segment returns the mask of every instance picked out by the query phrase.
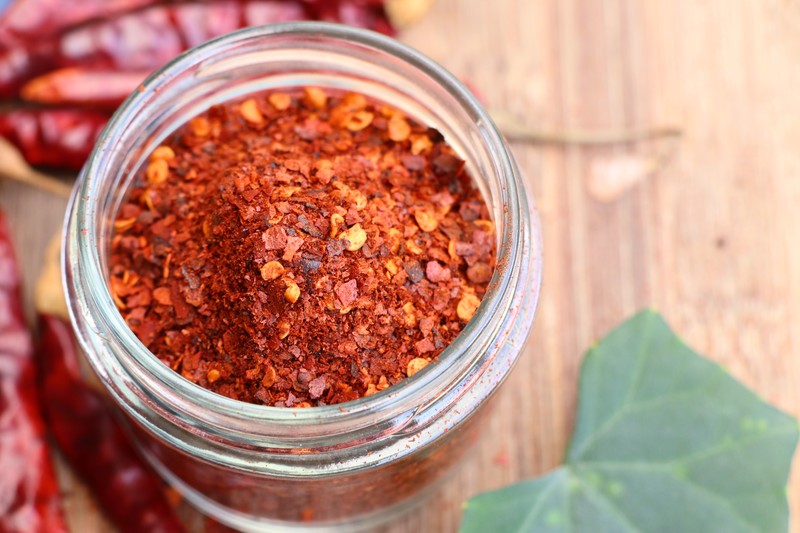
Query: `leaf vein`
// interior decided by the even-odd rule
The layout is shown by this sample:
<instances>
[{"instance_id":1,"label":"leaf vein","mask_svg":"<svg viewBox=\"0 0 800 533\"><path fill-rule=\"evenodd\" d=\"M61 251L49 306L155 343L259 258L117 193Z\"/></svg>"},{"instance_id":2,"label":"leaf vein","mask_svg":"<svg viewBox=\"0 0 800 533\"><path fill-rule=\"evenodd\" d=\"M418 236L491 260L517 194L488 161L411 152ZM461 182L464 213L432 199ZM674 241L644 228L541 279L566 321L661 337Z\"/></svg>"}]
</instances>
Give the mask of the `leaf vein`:
<instances>
[{"instance_id":1,"label":"leaf vein","mask_svg":"<svg viewBox=\"0 0 800 533\"><path fill-rule=\"evenodd\" d=\"M594 487L587 483L581 484L587 489L587 493L596 503L601 504L610 512L619 519L620 523L626 527L630 531L637 533L643 533L643 530L636 527L625 513L604 495L601 493Z\"/></svg>"},{"instance_id":2,"label":"leaf vein","mask_svg":"<svg viewBox=\"0 0 800 533\"><path fill-rule=\"evenodd\" d=\"M685 464L709 458L719 453L740 448L766 438L797 432L794 426L780 426L769 430L767 430L751 437L737 440L733 444L721 443L707 449L699 451L681 458L677 458L672 461L675 463Z\"/></svg>"},{"instance_id":3,"label":"leaf vein","mask_svg":"<svg viewBox=\"0 0 800 533\"><path fill-rule=\"evenodd\" d=\"M641 337L642 339L639 348L639 352L645 355L639 358L636 369L632 377L624 398L617 411L610 416L594 433L591 437L584 442L574 453L568 452L568 457L580 457L591 445L596 440L596 436L605 432L608 427L612 426L624 411L627 404L633 393L641 380L645 366L645 362L649 357L649 353L643 349L651 342L652 330L652 325L656 316L648 316L650 317L642 329ZM600 350L600 345L595 349Z\"/></svg>"},{"instance_id":4,"label":"leaf vein","mask_svg":"<svg viewBox=\"0 0 800 533\"><path fill-rule=\"evenodd\" d=\"M623 418L633 413L639 413L662 405L677 400L683 400L700 395L705 392L721 378L725 374L719 374L710 379L697 388L671 395L666 397L656 398L650 401L637 404L623 404L617 412L611 417L587 439L581 447L580 453L578 452L572 457L579 457L584 454L604 435L612 430L614 426Z\"/></svg>"},{"instance_id":5,"label":"leaf vein","mask_svg":"<svg viewBox=\"0 0 800 533\"><path fill-rule=\"evenodd\" d=\"M733 445L727 444L720 444L680 457L661 462L651 461L608 461L584 460L567 463L571 466L583 466L647 471L652 470L666 470L678 465L683 465L711 457L718 453L739 448L765 438L796 433L796 428L792 425L780 426L745 439L737 440Z\"/></svg>"},{"instance_id":6,"label":"leaf vein","mask_svg":"<svg viewBox=\"0 0 800 533\"><path fill-rule=\"evenodd\" d=\"M533 508L522 523L519 530L521 532L531 531L534 530L530 527L537 516L537 514L542 506L544 506L548 496L553 492L554 492L558 485L558 480L556 479L550 483L548 487L539 494L538 500Z\"/></svg>"},{"instance_id":7,"label":"leaf vein","mask_svg":"<svg viewBox=\"0 0 800 533\"><path fill-rule=\"evenodd\" d=\"M758 526L751 523L742 515L738 511L731 503L725 500L715 493L703 486L690 480L683 478L678 478L673 473L673 476L680 481L683 481L688 487L708 496L713 501L717 502L722 508L726 509L743 525L745 529L754 533L760 533L761 531Z\"/></svg>"}]
</instances>

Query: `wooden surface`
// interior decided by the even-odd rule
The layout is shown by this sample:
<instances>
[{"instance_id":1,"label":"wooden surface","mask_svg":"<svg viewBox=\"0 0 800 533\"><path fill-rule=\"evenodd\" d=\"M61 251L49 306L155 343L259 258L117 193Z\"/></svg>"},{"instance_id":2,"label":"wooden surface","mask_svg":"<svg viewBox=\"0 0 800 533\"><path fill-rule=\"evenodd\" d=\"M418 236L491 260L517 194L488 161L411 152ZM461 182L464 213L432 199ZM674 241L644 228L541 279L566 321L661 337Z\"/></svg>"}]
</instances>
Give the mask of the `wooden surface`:
<instances>
[{"instance_id":1,"label":"wooden surface","mask_svg":"<svg viewBox=\"0 0 800 533\"><path fill-rule=\"evenodd\" d=\"M462 501L474 493L542 474L558 465L572 428L579 363L588 345L641 307L656 307L694 348L723 363L738 378L787 412L800 417L800 99L800 0L438 0L429 15L401 37L473 84L491 107L509 110L535 125L553 129L608 129L677 124L685 135L669 165L610 204L598 202L588 194L586 184L597 162L653 153L655 146L643 144L597 149L512 145L537 198L545 241L545 281L537 320L526 353L501 393L498 409L477 451L438 496L389 529L392 533L456 531ZM43 193L7 183L0 186L0 204L9 214L25 271L28 297L42 261L44 246L59 225L65 203ZM73 531L91 532L108 530L85 491L62 469ZM800 464L798 460L790 484L794 531L800 531ZM184 514L198 525L200 519L187 510Z\"/></svg>"}]
</instances>

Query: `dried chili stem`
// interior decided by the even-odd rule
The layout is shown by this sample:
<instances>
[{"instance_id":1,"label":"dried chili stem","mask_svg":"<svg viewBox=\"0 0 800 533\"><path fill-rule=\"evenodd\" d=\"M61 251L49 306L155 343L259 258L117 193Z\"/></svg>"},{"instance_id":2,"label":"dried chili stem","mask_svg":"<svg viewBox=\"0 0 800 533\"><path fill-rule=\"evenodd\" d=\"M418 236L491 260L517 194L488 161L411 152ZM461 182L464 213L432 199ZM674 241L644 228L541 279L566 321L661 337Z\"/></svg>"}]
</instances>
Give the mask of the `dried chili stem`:
<instances>
[{"instance_id":1,"label":"dried chili stem","mask_svg":"<svg viewBox=\"0 0 800 533\"><path fill-rule=\"evenodd\" d=\"M17 149L7 141L0 138L0 176L15 180L62 197L69 198L73 187L51 176L37 171L32 168L26 163Z\"/></svg>"},{"instance_id":2,"label":"dried chili stem","mask_svg":"<svg viewBox=\"0 0 800 533\"><path fill-rule=\"evenodd\" d=\"M384 4L384 8L391 23L397 28L405 28L409 27L424 17L433 5L434 0L386 0Z\"/></svg>"},{"instance_id":3,"label":"dried chili stem","mask_svg":"<svg viewBox=\"0 0 800 533\"><path fill-rule=\"evenodd\" d=\"M684 132L678 127L668 126L649 128L636 128L600 131L570 130L563 131L539 129L524 123L506 111L492 111L491 115L495 123L502 133L511 141L519 141L540 144L548 144L578 146L603 146L636 142L675 139L680 138Z\"/></svg>"}]
</instances>

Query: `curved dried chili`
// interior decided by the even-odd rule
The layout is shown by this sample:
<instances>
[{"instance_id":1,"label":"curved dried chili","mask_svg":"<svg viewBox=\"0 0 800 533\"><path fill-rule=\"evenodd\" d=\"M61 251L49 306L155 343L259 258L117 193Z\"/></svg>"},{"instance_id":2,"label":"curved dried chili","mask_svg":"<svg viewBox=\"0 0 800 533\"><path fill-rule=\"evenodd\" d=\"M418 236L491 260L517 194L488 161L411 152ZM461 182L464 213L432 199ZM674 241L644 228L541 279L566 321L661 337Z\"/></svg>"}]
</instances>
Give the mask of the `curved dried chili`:
<instances>
[{"instance_id":1,"label":"curved dried chili","mask_svg":"<svg viewBox=\"0 0 800 533\"><path fill-rule=\"evenodd\" d=\"M77 170L81 168L91 152L98 137L108 119L108 114L86 109L42 108L22 108L0 111L0 136L6 139L16 146L30 164L66 168Z\"/></svg>"},{"instance_id":2,"label":"curved dried chili","mask_svg":"<svg viewBox=\"0 0 800 533\"><path fill-rule=\"evenodd\" d=\"M35 77L55 69L77 66L95 69L125 71L154 70L184 51L210 39L243 27L297 20L324 20L347 23L388 33L393 31L381 5L373 2L346 1L274 0L212 0L207 2L191 2L148 6L138 10L120 13L105 19L91 20L82 25L68 27L28 43L0 43L0 98L15 95L24 84ZM109 35L119 36L110 40Z\"/></svg>"},{"instance_id":3,"label":"curved dried chili","mask_svg":"<svg viewBox=\"0 0 800 533\"><path fill-rule=\"evenodd\" d=\"M68 531L62 516L59 489L46 440L36 381L36 372L32 339L25 322L20 291L20 277L4 215L0 211L0 471L0 532L19 533L41 532L56 533Z\"/></svg>"},{"instance_id":4,"label":"curved dried chili","mask_svg":"<svg viewBox=\"0 0 800 533\"><path fill-rule=\"evenodd\" d=\"M86 483L113 524L123 532L179 533L186 530L166 498L161 480L135 451L129 439L100 395L82 380L73 335L69 325L59 317L40 313L41 342L39 351L42 379L42 399L49 426L55 440L68 462Z\"/></svg>"}]
</instances>

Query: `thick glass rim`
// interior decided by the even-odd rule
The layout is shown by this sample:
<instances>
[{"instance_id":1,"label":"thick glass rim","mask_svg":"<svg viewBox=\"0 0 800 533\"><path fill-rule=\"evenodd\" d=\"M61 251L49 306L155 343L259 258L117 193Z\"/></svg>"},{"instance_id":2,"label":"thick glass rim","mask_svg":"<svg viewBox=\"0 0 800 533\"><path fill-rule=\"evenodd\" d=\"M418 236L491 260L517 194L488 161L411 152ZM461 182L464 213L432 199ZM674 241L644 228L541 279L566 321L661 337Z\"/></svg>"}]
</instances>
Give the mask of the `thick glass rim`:
<instances>
[{"instance_id":1,"label":"thick glass rim","mask_svg":"<svg viewBox=\"0 0 800 533\"><path fill-rule=\"evenodd\" d=\"M73 293L67 289L70 313L74 323L82 319L81 310L91 313L107 342L111 339L124 345L128 355L158 382L186 401L180 410L192 417L202 419L202 415L192 410L192 406L211 408L217 415L243 424L262 423L293 426L322 423L326 425L380 412L389 418L409 409L409 402L418 401L420 406L430 401L430 394L445 390L449 374L455 366L465 370L481 358L482 352L457 360L471 345L486 346L493 332L483 328L509 312L515 288L513 262L522 252L523 246L511 222L529 220L532 231L531 257L534 280L534 298L538 298L541 275L540 229L536 217L527 218L532 210L518 171L497 128L479 102L461 82L436 62L417 51L393 39L370 31L337 24L316 22L291 22L242 29L209 41L182 54L150 76L119 108L102 133L82 173L82 180L75 190L67 218L77 208L76 224L69 231L77 236L77 282L80 286ZM98 239L95 207L91 202L97 198L108 155L119 141L125 124L164 83L187 69L213 57L219 48L270 35L288 37L329 38L370 48L404 61L446 89L478 124L485 144L493 155L492 163L500 177L501 205L506 220L498 247L498 265L505 261L507 268L497 268L489 290L474 317L451 344L439 355L438 361L407 380L371 396L340 404L302 409L291 409L246 403L219 395L187 380L159 361L135 336L116 309L107 286L96 243ZM79 331L79 337L88 351L92 348ZM65 250L65 263L70 252Z\"/></svg>"}]
</instances>

